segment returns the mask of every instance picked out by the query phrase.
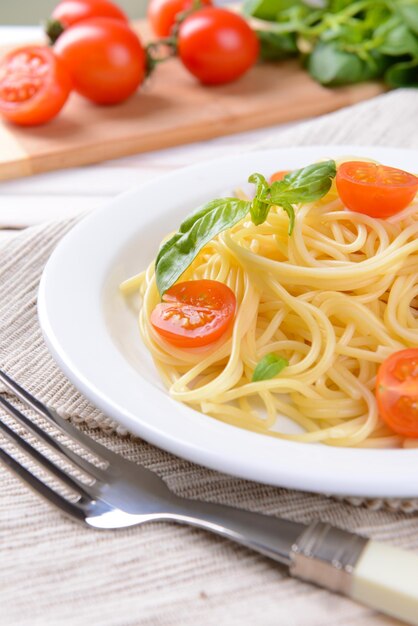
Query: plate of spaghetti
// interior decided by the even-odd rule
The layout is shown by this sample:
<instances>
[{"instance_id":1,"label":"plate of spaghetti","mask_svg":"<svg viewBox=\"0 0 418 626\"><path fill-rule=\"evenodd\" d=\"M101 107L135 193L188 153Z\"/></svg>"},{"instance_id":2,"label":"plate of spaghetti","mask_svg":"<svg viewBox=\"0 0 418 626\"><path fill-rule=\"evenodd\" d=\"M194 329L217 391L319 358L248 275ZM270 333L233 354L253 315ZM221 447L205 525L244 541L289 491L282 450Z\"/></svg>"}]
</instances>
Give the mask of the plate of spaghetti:
<instances>
[{"instance_id":1,"label":"plate of spaghetti","mask_svg":"<svg viewBox=\"0 0 418 626\"><path fill-rule=\"evenodd\" d=\"M418 435L418 222L418 153L399 149L346 146L317 146L252 152L179 170L124 194L79 223L61 242L48 262L41 281L38 303L39 319L48 346L64 373L98 408L133 433L166 450L210 468L273 485L341 495L376 497L417 497Z\"/></svg>"}]
</instances>

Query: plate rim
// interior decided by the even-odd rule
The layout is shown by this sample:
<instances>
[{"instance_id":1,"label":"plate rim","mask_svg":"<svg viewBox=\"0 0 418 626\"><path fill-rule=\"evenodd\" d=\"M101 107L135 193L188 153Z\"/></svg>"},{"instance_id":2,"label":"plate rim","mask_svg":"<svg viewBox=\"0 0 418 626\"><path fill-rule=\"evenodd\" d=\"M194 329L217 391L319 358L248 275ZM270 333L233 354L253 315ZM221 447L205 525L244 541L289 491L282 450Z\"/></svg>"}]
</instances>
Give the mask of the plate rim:
<instances>
[{"instance_id":1,"label":"plate rim","mask_svg":"<svg viewBox=\"0 0 418 626\"><path fill-rule=\"evenodd\" d=\"M231 163L292 153L303 157L303 153L316 152L330 153L356 151L359 156L368 151L397 155L400 159L413 156L418 151L409 149L336 144L330 145L300 146L253 151L206 161L174 171L135 187L117 196L76 224L61 240L49 258L41 278L38 294L38 318L47 347L60 368L71 382L96 407L129 430L152 444L200 465L246 479L276 486L344 496L418 498L418 488L404 478L416 471L418 450L379 450L317 446L276 439L234 427L189 409L188 410L204 418L208 432L217 431L234 440L236 447L242 446L244 450L255 447L266 452L270 460L274 452L280 451L295 458L293 463L286 467L280 461L274 473L257 458L246 459L245 465L240 455L234 454L226 458L222 444L218 450L211 445L203 449L199 438L180 439L157 428L141 417L135 418L101 389L96 380L91 380L83 367L64 345L52 304L54 287L58 286L56 279L73 248L92 232L97 231L97 226L112 220L113 206L119 206L118 218L123 210L123 203L166 183L194 173ZM355 477L342 483L338 472L328 475L324 470L324 462L318 457L325 456L331 461L337 461L343 450L346 468L357 462L359 453L367 454L371 464L373 480L364 481L355 473ZM382 485L375 465L381 467L395 464L395 470L386 484ZM318 465L313 474L306 476L304 459L307 455L310 461L317 461ZM185 415L173 400L165 395L171 407ZM143 410L153 410L153 405L149 401L144 404ZM298 470L294 467L295 462L302 462Z\"/></svg>"}]
</instances>

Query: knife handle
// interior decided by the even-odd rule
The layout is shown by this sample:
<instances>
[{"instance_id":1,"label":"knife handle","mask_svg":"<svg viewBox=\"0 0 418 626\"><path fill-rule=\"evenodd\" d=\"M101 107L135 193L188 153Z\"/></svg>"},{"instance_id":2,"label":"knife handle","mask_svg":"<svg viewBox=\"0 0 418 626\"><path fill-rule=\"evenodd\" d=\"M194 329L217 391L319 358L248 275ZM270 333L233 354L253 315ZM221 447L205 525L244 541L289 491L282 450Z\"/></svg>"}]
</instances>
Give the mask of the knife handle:
<instances>
[{"instance_id":1,"label":"knife handle","mask_svg":"<svg viewBox=\"0 0 418 626\"><path fill-rule=\"evenodd\" d=\"M407 552L382 543L375 542L320 522L314 522L305 530L292 547L290 571L292 575L348 596L363 604L414 626L418 626L418 555L411 552Z\"/></svg>"},{"instance_id":2,"label":"knife handle","mask_svg":"<svg viewBox=\"0 0 418 626\"><path fill-rule=\"evenodd\" d=\"M418 625L418 555L411 552L404 551L386 544L369 541L360 557L353 573L351 596L355 600L414 625Z\"/></svg>"}]
</instances>

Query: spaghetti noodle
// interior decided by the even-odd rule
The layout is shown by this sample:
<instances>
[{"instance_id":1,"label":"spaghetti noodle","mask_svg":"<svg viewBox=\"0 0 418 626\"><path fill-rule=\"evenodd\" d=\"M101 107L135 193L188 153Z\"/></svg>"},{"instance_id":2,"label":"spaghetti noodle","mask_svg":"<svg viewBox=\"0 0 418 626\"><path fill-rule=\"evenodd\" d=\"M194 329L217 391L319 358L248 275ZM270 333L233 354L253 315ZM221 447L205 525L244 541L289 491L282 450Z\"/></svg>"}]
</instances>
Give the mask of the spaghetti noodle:
<instances>
[{"instance_id":1,"label":"spaghetti noodle","mask_svg":"<svg viewBox=\"0 0 418 626\"><path fill-rule=\"evenodd\" d=\"M209 346L184 350L167 344L150 325L150 314L160 299L156 284L154 262L145 271L121 285L124 291L139 290L142 301L139 314L140 331L171 397L219 420L266 435L304 442L321 442L337 446L393 447L404 444L402 438L391 432L379 418L374 393L377 368L393 351L418 346L418 200L400 213L384 220L345 210L334 187L323 199L297 207L293 236L288 235L288 218L280 208L273 207L264 223L257 226L245 219L219 235L204 247L184 274L182 280L211 279L226 283L235 293L238 305L232 331ZM279 375L271 379L251 382L256 364L269 352L283 356L290 363ZM288 419L299 426L289 433Z\"/></svg>"}]
</instances>

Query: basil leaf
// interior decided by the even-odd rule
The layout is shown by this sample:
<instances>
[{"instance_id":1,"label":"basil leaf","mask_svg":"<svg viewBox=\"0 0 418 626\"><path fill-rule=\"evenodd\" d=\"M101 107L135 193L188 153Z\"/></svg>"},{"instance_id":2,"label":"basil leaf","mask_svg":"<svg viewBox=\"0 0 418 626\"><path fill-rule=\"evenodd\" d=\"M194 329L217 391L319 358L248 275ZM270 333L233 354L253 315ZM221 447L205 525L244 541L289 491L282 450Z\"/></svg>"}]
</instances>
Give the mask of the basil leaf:
<instances>
[{"instance_id":1,"label":"basil leaf","mask_svg":"<svg viewBox=\"0 0 418 626\"><path fill-rule=\"evenodd\" d=\"M203 247L218 234L231 227L241 220L249 213L251 203L235 198L224 198L214 200L201 207L187 218L181 225L178 232L166 242L162 246L157 256L155 269L157 286L161 295L171 287L192 262Z\"/></svg>"},{"instance_id":2,"label":"basil leaf","mask_svg":"<svg viewBox=\"0 0 418 626\"><path fill-rule=\"evenodd\" d=\"M303 202L312 202L321 198L328 192L332 184L332 180L336 174L336 163L332 160L316 163L294 171L286 175L282 180L274 182L271 186L271 190L270 194L272 202L280 205L284 202L292 204Z\"/></svg>"},{"instance_id":3,"label":"basil leaf","mask_svg":"<svg viewBox=\"0 0 418 626\"><path fill-rule=\"evenodd\" d=\"M245 0L243 4L243 13L248 16L252 16L261 19L274 21L278 13L288 8L293 4L301 4L296 0Z\"/></svg>"},{"instance_id":4,"label":"basil leaf","mask_svg":"<svg viewBox=\"0 0 418 626\"><path fill-rule=\"evenodd\" d=\"M418 35L418 6L415 0L398 0L394 5L394 9L400 14L406 23L413 32Z\"/></svg>"},{"instance_id":5,"label":"basil leaf","mask_svg":"<svg viewBox=\"0 0 418 626\"><path fill-rule=\"evenodd\" d=\"M298 51L295 35L292 33L284 33L282 34L267 30L257 30L256 32L260 45L260 58L264 61L276 61L288 58L297 55Z\"/></svg>"},{"instance_id":6,"label":"basil leaf","mask_svg":"<svg viewBox=\"0 0 418 626\"><path fill-rule=\"evenodd\" d=\"M288 360L283 357L277 355L273 353L271 353L264 356L257 365L253 373L252 382L256 382L273 378L280 373L283 369L289 365Z\"/></svg>"},{"instance_id":7,"label":"basil leaf","mask_svg":"<svg viewBox=\"0 0 418 626\"><path fill-rule=\"evenodd\" d=\"M343 50L338 43L334 41L327 43L318 42L309 58L308 63L308 69L312 77L322 84L334 86L364 81L379 75L382 70L380 60L370 55L370 61L368 62L354 53Z\"/></svg>"},{"instance_id":8,"label":"basil leaf","mask_svg":"<svg viewBox=\"0 0 418 626\"><path fill-rule=\"evenodd\" d=\"M289 221L288 234L291 235L293 231L295 223L295 212L293 206L289 203L284 200L282 200L278 203L282 209L286 212L289 218Z\"/></svg>"},{"instance_id":9,"label":"basil leaf","mask_svg":"<svg viewBox=\"0 0 418 626\"><path fill-rule=\"evenodd\" d=\"M380 47L380 52L390 56L401 56L407 54L418 57L418 39L408 27L408 25L399 17L394 15L375 31L375 35L385 39Z\"/></svg>"},{"instance_id":10,"label":"basil leaf","mask_svg":"<svg viewBox=\"0 0 418 626\"><path fill-rule=\"evenodd\" d=\"M263 175L254 172L249 178L249 182L256 184L255 198L251 201L246 201L235 198L216 199L201 207L185 219L176 233L162 245L156 258L155 267L157 286L161 295L171 287L189 266L203 247L212 239L241 220L249 213L254 224L258 225L266 220L271 206L280 205L289 216L289 235L293 231L295 219L293 204L318 199L327 193L330 188L332 179L336 173L335 161L326 161L303 168L286 175L282 181L276 181L271 186Z\"/></svg>"},{"instance_id":11,"label":"basil leaf","mask_svg":"<svg viewBox=\"0 0 418 626\"><path fill-rule=\"evenodd\" d=\"M391 66L387 71L385 75L385 79L389 86L397 88L398 87L414 87L418 88L418 59L397 63Z\"/></svg>"},{"instance_id":12,"label":"basil leaf","mask_svg":"<svg viewBox=\"0 0 418 626\"><path fill-rule=\"evenodd\" d=\"M271 204L268 198L270 190L270 186L264 176L255 172L248 178L248 182L252 183L257 185L254 199L251 204L250 212L252 221L256 226L262 223L266 220Z\"/></svg>"}]
</instances>

